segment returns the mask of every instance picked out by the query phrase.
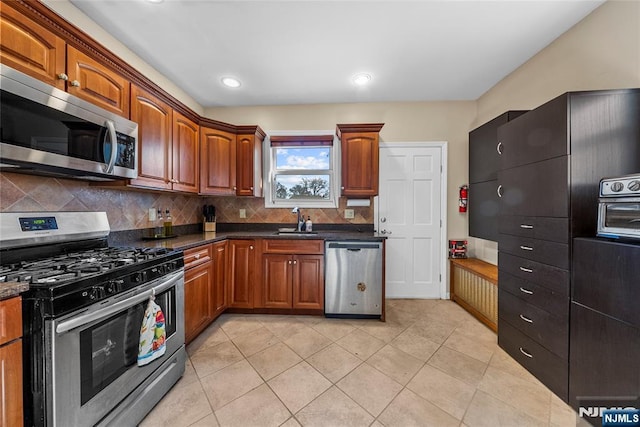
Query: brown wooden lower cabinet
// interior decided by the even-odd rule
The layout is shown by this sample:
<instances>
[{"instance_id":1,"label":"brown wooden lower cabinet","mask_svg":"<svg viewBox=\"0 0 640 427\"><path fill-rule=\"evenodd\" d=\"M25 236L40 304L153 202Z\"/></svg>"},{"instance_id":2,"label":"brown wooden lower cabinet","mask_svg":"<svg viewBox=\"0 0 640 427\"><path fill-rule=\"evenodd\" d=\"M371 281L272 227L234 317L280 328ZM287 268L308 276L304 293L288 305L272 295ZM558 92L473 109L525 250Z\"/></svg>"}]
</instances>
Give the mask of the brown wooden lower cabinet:
<instances>
[{"instance_id":1,"label":"brown wooden lower cabinet","mask_svg":"<svg viewBox=\"0 0 640 427\"><path fill-rule=\"evenodd\" d=\"M186 250L184 255L185 263L185 340L188 344L228 307L228 277L227 273L228 261L228 241L223 241Z\"/></svg>"},{"instance_id":2,"label":"brown wooden lower cabinet","mask_svg":"<svg viewBox=\"0 0 640 427\"><path fill-rule=\"evenodd\" d=\"M255 280L255 276L256 244L255 240L229 240L229 268L230 292L229 307L234 308L254 308L254 293L253 284Z\"/></svg>"},{"instance_id":3,"label":"brown wooden lower cabinet","mask_svg":"<svg viewBox=\"0 0 640 427\"><path fill-rule=\"evenodd\" d=\"M21 298L18 297L0 301L0 316L6 323L0 329L0 426L22 427L23 423L23 405L22 358L22 329Z\"/></svg>"}]
</instances>

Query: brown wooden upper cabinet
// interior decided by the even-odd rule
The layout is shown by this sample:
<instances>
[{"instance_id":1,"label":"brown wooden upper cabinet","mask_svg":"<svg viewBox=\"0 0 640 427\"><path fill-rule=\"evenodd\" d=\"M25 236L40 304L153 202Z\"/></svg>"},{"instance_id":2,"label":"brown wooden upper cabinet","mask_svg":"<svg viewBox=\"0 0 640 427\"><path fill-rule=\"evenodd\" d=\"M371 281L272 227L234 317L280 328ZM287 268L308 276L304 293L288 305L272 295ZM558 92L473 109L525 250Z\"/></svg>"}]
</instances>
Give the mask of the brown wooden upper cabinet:
<instances>
[{"instance_id":1,"label":"brown wooden upper cabinet","mask_svg":"<svg viewBox=\"0 0 640 427\"><path fill-rule=\"evenodd\" d=\"M262 172L262 148L264 139L266 135L259 126L239 126L236 141L237 156L236 157L236 196L247 196L262 197L263 193Z\"/></svg>"},{"instance_id":2,"label":"brown wooden upper cabinet","mask_svg":"<svg viewBox=\"0 0 640 427\"><path fill-rule=\"evenodd\" d=\"M223 130L211 127L201 126L200 135L201 151L200 170L200 194L211 195L262 196L262 143L266 134L257 126L240 126L235 129Z\"/></svg>"},{"instance_id":3,"label":"brown wooden upper cabinet","mask_svg":"<svg viewBox=\"0 0 640 427\"><path fill-rule=\"evenodd\" d=\"M201 126L200 131L200 150L201 154L200 163L200 194L207 195L235 195L237 187L236 182L236 135L231 132Z\"/></svg>"},{"instance_id":4,"label":"brown wooden upper cabinet","mask_svg":"<svg viewBox=\"0 0 640 427\"><path fill-rule=\"evenodd\" d=\"M379 165L379 132L384 124L379 122L372 124L338 124L336 131L338 137L341 141L342 168L341 177L341 195L348 197L364 198L378 195Z\"/></svg>"},{"instance_id":5,"label":"brown wooden upper cabinet","mask_svg":"<svg viewBox=\"0 0 640 427\"><path fill-rule=\"evenodd\" d=\"M2 63L85 100L122 116L129 118L130 82L115 71L69 45L64 40L34 21L26 17L4 2L1 10L0 57Z\"/></svg>"},{"instance_id":6,"label":"brown wooden upper cabinet","mask_svg":"<svg viewBox=\"0 0 640 427\"><path fill-rule=\"evenodd\" d=\"M133 85L131 101L131 119L138 123L138 178L130 181L131 186L198 193L198 137L199 129L197 124L173 109L169 105L145 90Z\"/></svg>"}]
</instances>

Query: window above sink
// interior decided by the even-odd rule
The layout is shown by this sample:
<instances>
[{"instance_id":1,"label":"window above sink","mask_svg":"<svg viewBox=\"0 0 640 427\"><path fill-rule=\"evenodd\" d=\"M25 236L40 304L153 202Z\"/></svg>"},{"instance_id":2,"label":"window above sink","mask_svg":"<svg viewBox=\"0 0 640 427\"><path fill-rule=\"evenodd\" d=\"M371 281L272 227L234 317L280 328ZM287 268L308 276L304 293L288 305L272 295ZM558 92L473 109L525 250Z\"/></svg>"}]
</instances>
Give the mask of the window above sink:
<instances>
[{"instance_id":1,"label":"window above sink","mask_svg":"<svg viewBox=\"0 0 640 427\"><path fill-rule=\"evenodd\" d=\"M333 131L296 131L294 132L274 132L269 134L265 141L267 156L265 156L265 208L286 208L297 206L304 208L338 208L340 166L338 140Z\"/></svg>"}]
</instances>

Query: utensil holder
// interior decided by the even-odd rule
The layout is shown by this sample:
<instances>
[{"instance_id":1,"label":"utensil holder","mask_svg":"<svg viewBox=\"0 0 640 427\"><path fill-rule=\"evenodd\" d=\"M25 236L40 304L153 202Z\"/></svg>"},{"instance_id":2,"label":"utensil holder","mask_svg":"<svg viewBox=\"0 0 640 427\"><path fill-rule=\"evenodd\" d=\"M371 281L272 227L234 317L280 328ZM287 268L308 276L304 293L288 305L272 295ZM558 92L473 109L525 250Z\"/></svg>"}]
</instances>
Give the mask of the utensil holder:
<instances>
[{"instance_id":1,"label":"utensil holder","mask_svg":"<svg viewBox=\"0 0 640 427\"><path fill-rule=\"evenodd\" d=\"M204 231L207 232L215 232L216 230L216 222L204 222Z\"/></svg>"}]
</instances>

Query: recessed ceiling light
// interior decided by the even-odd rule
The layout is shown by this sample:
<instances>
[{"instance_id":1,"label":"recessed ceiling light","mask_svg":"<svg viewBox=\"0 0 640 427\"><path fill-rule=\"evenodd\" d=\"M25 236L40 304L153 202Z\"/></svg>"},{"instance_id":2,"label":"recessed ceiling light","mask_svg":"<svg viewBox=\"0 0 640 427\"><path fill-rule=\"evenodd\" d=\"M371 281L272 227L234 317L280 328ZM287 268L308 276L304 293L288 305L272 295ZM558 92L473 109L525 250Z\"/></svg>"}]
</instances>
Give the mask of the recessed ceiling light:
<instances>
[{"instance_id":1,"label":"recessed ceiling light","mask_svg":"<svg viewBox=\"0 0 640 427\"><path fill-rule=\"evenodd\" d=\"M221 80L222 84L228 87L233 88L237 88L241 86L241 82L237 79L232 77L223 77Z\"/></svg>"},{"instance_id":2,"label":"recessed ceiling light","mask_svg":"<svg viewBox=\"0 0 640 427\"><path fill-rule=\"evenodd\" d=\"M354 75L352 79L353 83L359 86L363 86L367 84L371 81L372 78L370 74L364 73L360 73L355 75Z\"/></svg>"}]
</instances>

